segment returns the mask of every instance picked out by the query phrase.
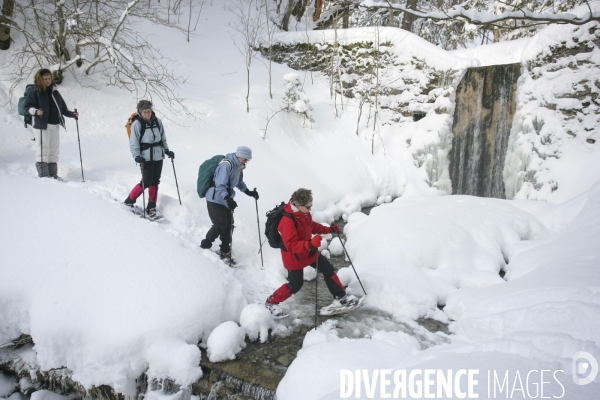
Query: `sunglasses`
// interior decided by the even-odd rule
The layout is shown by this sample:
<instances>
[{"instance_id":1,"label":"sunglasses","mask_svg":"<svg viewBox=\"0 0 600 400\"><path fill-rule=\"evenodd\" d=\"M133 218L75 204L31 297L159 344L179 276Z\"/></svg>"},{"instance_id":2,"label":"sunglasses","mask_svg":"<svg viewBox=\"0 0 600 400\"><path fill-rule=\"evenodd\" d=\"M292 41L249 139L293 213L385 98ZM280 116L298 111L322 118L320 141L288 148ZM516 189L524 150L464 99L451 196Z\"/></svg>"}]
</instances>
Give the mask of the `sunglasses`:
<instances>
[{"instance_id":1,"label":"sunglasses","mask_svg":"<svg viewBox=\"0 0 600 400\"><path fill-rule=\"evenodd\" d=\"M312 210L310 209L314 206L312 205L308 206L306 205L301 206L309 210Z\"/></svg>"}]
</instances>

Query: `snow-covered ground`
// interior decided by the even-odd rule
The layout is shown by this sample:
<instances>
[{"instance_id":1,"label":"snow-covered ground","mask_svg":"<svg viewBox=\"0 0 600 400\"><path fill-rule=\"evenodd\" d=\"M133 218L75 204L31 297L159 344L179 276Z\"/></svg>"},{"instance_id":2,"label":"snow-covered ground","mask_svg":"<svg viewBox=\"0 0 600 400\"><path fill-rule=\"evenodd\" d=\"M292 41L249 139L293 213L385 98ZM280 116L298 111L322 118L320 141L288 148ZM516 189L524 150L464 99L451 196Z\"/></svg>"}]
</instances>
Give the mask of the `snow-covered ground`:
<instances>
[{"instance_id":1,"label":"snow-covered ground","mask_svg":"<svg viewBox=\"0 0 600 400\"><path fill-rule=\"evenodd\" d=\"M131 395L135 378L145 371L151 377L169 377L184 385L200 377L198 340L218 359L227 359L240 348L239 332L248 333L253 340L264 339L262 315L250 305L261 302L286 279L278 251L266 247L261 269L254 199L238 193L233 253L244 265L231 271L211 252L197 247L211 225L204 202L197 197L195 184L199 164L209 157L234 151L239 144L253 148L253 158L244 174L247 186L259 188L259 218L301 186L313 189L315 218L324 223L343 216L347 219L347 248L369 296L364 307L384 311L403 321L426 317L451 322L451 342L426 349L406 333L373 331L363 338L343 339L330 322L311 332L278 389L278 399L340 398L340 370L374 370L479 369L477 391L482 399L488 394L487 372L509 373L509 387L524 399L547 380L545 396L595 400L600 390L599 379L586 386L573 384L571 362L575 352L585 351L600 360L600 248L600 189L597 171L564 159L555 174L581 173L581 184L564 187L554 203L441 196L428 185L405 142L437 128L435 112L415 125L388 126L381 131L387 146L371 155L371 142L355 134L356 108L348 107L336 119L325 75L300 73L315 122L303 128L302 117L281 112L271 120L265 137L266 119L281 107L287 66L273 65L273 99L269 99L267 67L256 61L251 71L250 113L245 113L245 66L228 33L229 16L220 2L205 5L197 34L189 44L180 33L160 27L145 27L164 55L177 60L177 71L190 77L181 91L198 119L171 113L159 103L156 108L164 122L170 147L176 154L175 165L183 206L179 205L172 167L166 160L157 204L169 222L155 225L128 213L120 204L140 176L129 152L124 125L137 100L110 87L80 88L69 74L59 89L70 107L78 109L85 182L81 182L75 121L67 119L68 131L62 133L59 173L67 183L35 178L34 145L14 108L1 108L0 163L0 244L0 345L24 333L33 335L36 365L45 370L66 366L83 386L106 384ZM400 32L407 53L423 52L446 68L479 64L473 59L464 61ZM361 290L352 270L344 269L339 275L355 294ZM12 392L13 382L0 374L0 398ZM381 204L369 217L357 212L361 206ZM527 393L518 389L517 371L524 387L526 374L532 370ZM7 102L9 82L0 82L0 102ZM210 334L219 325L224 335L209 341ZM273 328L278 335L286 332L285 320ZM598 152L593 146L586 160L596 160ZM4 67L9 55L0 52L0 64Z\"/></svg>"}]
</instances>

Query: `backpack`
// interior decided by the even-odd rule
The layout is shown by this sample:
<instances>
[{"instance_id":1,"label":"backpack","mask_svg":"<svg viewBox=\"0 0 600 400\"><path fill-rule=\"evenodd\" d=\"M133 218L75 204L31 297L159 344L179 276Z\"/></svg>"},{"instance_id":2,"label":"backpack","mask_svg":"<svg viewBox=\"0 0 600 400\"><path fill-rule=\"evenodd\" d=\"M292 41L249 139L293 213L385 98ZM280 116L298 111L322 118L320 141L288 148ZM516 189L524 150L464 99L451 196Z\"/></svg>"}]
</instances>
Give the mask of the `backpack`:
<instances>
[{"instance_id":1,"label":"backpack","mask_svg":"<svg viewBox=\"0 0 600 400\"><path fill-rule=\"evenodd\" d=\"M265 235L271 247L281 249L287 251L285 247L282 239L280 234L278 230L278 226L283 216L290 218L294 223L297 229L298 226L297 221L291 213L284 211L285 204L283 201L282 203L266 213L267 219L265 225Z\"/></svg>"},{"instance_id":2,"label":"backpack","mask_svg":"<svg viewBox=\"0 0 600 400\"><path fill-rule=\"evenodd\" d=\"M226 162L230 164L231 168L230 175L233 170L233 163L223 155L216 155L211 158L206 160L202 163L199 169L197 183L197 192L200 198L205 198L207 192L210 187L215 186L214 179L214 174L217 167L221 162Z\"/></svg>"},{"instance_id":3,"label":"backpack","mask_svg":"<svg viewBox=\"0 0 600 400\"><path fill-rule=\"evenodd\" d=\"M128 119L125 126L127 133L129 139L131 135L131 126L136 119L141 119L137 112L132 114L131 115ZM140 137L140 141L145 132L146 125L147 124L143 123L141 125ZM139 121L141 122L143 122L144 121Z\"/></svg>"},{"instance_id":4,"label":"backpack","mask_svg":"<svg viewBox=\"0 0 600 400\"><path fill-rule=\"evenodd\" d=\"M26 129L28 125L33 125L33 118L32 116L25 107L25 105L28 93L31 90L36 90L34 84L28 84L25 89L24 96L18 99L18 114L24 117L24 125Z\"/></svg>"}]
</instances>

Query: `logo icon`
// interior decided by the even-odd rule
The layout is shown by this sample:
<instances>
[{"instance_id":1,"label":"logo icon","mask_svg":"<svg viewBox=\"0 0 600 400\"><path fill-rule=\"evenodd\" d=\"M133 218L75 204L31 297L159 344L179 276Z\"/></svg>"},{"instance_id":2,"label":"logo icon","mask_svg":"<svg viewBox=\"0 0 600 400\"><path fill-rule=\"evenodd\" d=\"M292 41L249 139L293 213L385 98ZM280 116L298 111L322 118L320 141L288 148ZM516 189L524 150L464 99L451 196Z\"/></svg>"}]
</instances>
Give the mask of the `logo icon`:
<instances>
[{"instance_id":1,"label":"logo icon","mask_svg":"<svg viewBox=\"0 0 600 400\"><path fill-rule=\"evenodd\" d=\"M574 383L578 385L586 385L592 382L596 377L598 373L598 363L594 356L586 352L578 352L573 356L572 363L572 374Z\"/></svg>"}]
</instances>

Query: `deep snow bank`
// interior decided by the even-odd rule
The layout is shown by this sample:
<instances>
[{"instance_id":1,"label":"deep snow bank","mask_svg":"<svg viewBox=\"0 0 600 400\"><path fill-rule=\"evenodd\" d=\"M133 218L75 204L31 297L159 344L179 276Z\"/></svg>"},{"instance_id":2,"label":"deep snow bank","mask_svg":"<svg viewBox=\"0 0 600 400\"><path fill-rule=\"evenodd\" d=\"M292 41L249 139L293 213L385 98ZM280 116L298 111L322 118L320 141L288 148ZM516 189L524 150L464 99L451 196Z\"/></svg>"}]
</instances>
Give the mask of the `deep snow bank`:
<instances>
[{"instance_id":1,"label":"deep snow bank","mask_svg":"<svg viewBox=\"0 0 600 400\"><path fill-rule=\"evenodd\" d=\"M516 210L512 204L544 216L547 225L567 215L564 206L552 206L546 203L520 202L462 197L433 198L416 202L397 201L380 209L370 217L349 217L363 221L350 223L348 247L369 295L366 303L395 310L413 309L416 313L429 297L434 301L436 290L445 290L440 272L445 270L446 284L463 282L471 284L449 290L444 314L454 319L452 342L420 351L401 337L388 336L387 345L382 347L378 337L356 341L340 339L325 323L320 329L307 335L303 349L278 388L278 399L340 399L340 370L364 370L373 385L374 398L388 398L396 386L390 374L387 390L381 392L381 379L372 380L374 371L384 369L422 372L417 378L423 385L423 371L428 369L440 371L478 370L474 392L481 398L556 398L594 400L600 388L600 378L585 386L576 385L573 380L572 360L576 352L585 351L600 360L600 307L598 266L600 261L600 182L588 194L588 199L582 210L569 225L538 240L519 241L545 231L531 214ZM500 279L496 285L485 272L499 267L501 251L511 258L506 268L508 283ZM367 383L361 382L362 397L355 391L346 398L365 398ZM435 373L428 393L438 394ZM460 391L467 392L467 379L460 381ZM420 396L413 395L406 398L422 398L426 389L421 385ZM422 271L412 265L439 267ZM582 209L579 201L569 205L576 210ZM315 380L315 370L319 377L317 385L305 385ZM421 293L424 300L419 304L415 301ZM470 246L459 251L462 241ZM439 398L459 398L453 389L453 396ZM446 216L436 215L436 208Z\"/></svg>"},{"instance_id":2,"label":"deep snow bank","mask_svg":"<svg viewBox=\"0 0 600 400\"><path fill-rule=\"evenodd\" d=\"M4 343L24 332L32 335L40 367L44 370L66 366L73 371L73 378L86 386L108 384L124 394L135 390L132 381L145 370L150 378L170 377L182 384L189 384L200 377L198 340L225 320L236 320L246 303L239 283L222 263L185 248L173 237L149 222L132 215L118 203L109 203L89 193L49 179L45 180L1 173L0 219L4 228L0 232L2 247L0 254L0 342Z\"/></svg>"},{"instance_id":3,"label":"deep snow bank","mask_svg":"<svg viewBox=\"0 0 600 400\"><path fill-rule=\"evenodd\" d=\"M505 268L510 246L520 241L540 237L546 233L544 226L533 216L512 206L506 201L465 196L410 199L400 198L391 203L373 209L369 218L359 213L351 215L345 231L348 236L347 248L369 296L368 305L387 311L397 316L415 319L426 316L444 318L436 306L444 305L449 294L459 289L484 287L503 282L498 272ZM354 275L345 270L343 275Z\"/></svg>"}]
</instances>

